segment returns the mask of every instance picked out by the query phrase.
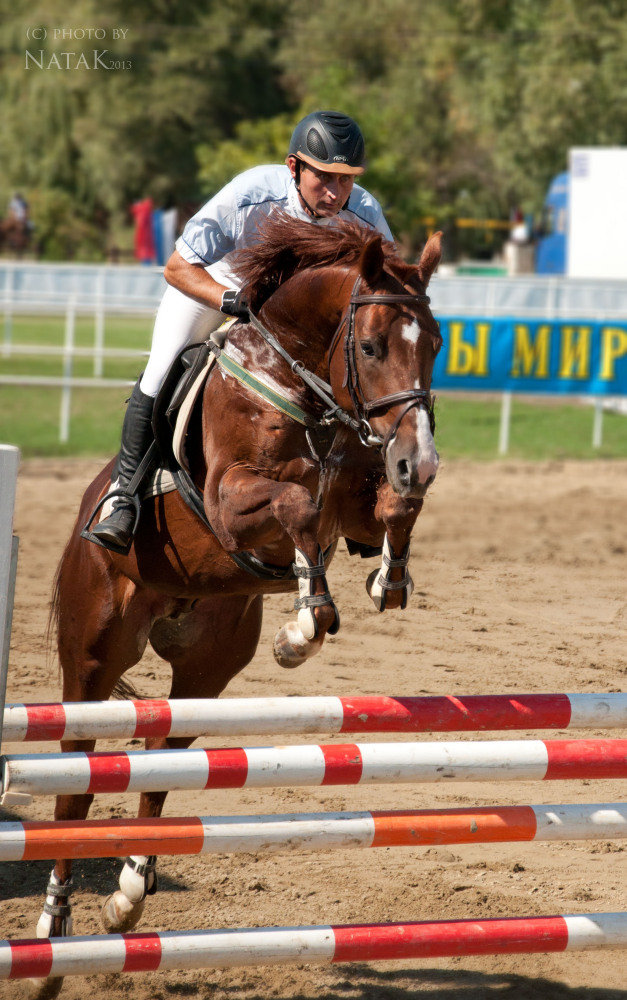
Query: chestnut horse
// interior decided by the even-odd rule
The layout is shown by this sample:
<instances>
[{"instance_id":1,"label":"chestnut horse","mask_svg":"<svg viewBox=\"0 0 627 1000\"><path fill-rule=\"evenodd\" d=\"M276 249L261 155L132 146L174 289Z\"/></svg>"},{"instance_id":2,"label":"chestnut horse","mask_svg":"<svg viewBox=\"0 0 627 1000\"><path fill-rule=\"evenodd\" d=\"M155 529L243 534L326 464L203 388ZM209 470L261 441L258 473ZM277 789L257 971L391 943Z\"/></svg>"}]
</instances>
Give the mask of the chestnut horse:
<instances>
[{"instance_id":1,"label":"chestnut horse","mask_svg":"<svg viewBox=\"0 0 627 1000\"><path fill-rule=\"evenodd\" d=\"M171 698L217 697L254 655L260 632L263 594L298 590L296 620L285 624L275 636L274 653L281 666L295 666L321 649L326 633L336 631L340 622L323 574L340 537L383 549L382 567L369 579L369 593L379 610L404 606L413 586L407 570L410 535L438 466L430 390L433 364L442 340L424 291L440 258L440 233L430 239L417 265L408 265L371 229L346 225L321 227L276 214L266 222L258 243L240 254L237 270L258 323L232 326L222 352L265 382L286 404L280 409L216 363L202 393L202 420L189 470L202 495L211 531L190 511L177 492L142 502L138 531L129 555L114 554L81 538L81 531L95 503L108 489L112 465L107 466L88 488L58 570L54 605L65 702L108 699L125 671L140 660L147 643L172 666ZM134 858L125 863L118 890L106 902L102 917L107 931L129 930L139 920L146 896L156 886L154 858ZM41 937L70 933L70 861L56 862L38 932ZM54 816L59 820L86 818L92 794L59 796ZM270 579L257 579L231 557L247 551L283 572ZM167 793L142 793L138 816L159 817ZM193 741L188 738L146 739L146 749L187 748ZM290 366L258 331L274 333L284 352L299 360ZM94 740L63 740L62 751L92 751ZM320 449L320 427L327 433L327 446Z\"/></svg>"}]
</instances>

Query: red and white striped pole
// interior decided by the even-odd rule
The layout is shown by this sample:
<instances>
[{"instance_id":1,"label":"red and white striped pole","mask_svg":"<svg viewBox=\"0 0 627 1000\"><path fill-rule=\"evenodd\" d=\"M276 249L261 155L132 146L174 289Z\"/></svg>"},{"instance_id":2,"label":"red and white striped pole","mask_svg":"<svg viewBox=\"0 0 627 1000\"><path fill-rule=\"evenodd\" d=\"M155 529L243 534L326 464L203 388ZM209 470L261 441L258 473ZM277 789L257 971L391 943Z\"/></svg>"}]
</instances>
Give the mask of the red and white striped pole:
<instances>
[{"instance_id":1,"label":"red and white striped pole","mask_svg":"<svg viewBox=\"0 0 627 1000\"><path fill-rule=\"evenodd\" d=\"M582 805L537 805L405 811L383 811L237 816L202 816L178 818L94 820L56 822L16 821L0 823L0 862L147 855L303 851L400 846L416 847L445 844L613 839L627 839L627 803L599 803Z\"/></svg>"},{"instance_id":2,"label":"red and white striped pole","mask_svg":"<svg viewBox=\"0 0 627 1000\"><path fill-rule=\"evenodd\" d=\"M36 741L70 739L137 738L156 736L226 736L273 733L443 732L627 727L627 693L604 694L518 694L483 696L365 697L321 697L159 700L8 705L4 714L4 741Z\"/></svg>"},{"instance_id":3,"label":"red and white striped pole","mask_svg":"<svg viewBox=\"0 0 627 1000\"><path fill-rule=\"evenodd\" d=\"M148 933L5 941L0 942L0 979L48 978L101 973L141 972L288 963L329 963L429 959L439 957L554 952L627 947L627 913L601 913L544 917L357 925Z\"/></svg>"},{"instance_id":4,"label":"red and white striped pole","mask_svg":"<svg viewBox=\"0 0 627 1000\"><path fill-rule=\"evenodd\" d=\"M215 788L337 785L411 782L588 779L627 778L627 740L616 740L417 742L209 749L6 755L1 783L5 794L40 795L131 792Z\"/></svg>"}]
</instances>

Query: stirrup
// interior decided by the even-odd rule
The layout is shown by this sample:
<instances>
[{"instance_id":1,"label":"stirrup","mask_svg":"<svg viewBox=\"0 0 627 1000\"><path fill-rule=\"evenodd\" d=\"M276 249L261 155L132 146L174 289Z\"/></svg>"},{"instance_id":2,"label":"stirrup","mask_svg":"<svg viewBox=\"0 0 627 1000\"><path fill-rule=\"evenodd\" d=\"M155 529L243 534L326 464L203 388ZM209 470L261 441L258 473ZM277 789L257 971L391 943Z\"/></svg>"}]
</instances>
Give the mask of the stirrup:
<instances>
[{"instance_id":1,"label":"stirrup","mask_svg":"<svg viewBox=\"0 0 627 1000\"><path fill-rule=\"evenodd\" d=\"M130 494L127 490L119 488L108 492L97 502L85 526L81 532L81 537L107 550L113 551L126 556L130 550L139 523L141 508L141 501L137 494ZM123 547L112 542L106 543L95 535L90 529L97 514L104 505L112 498L117 496L122 497L134 508L134 520L128 544Z\"/></svg>"}]
</instances>

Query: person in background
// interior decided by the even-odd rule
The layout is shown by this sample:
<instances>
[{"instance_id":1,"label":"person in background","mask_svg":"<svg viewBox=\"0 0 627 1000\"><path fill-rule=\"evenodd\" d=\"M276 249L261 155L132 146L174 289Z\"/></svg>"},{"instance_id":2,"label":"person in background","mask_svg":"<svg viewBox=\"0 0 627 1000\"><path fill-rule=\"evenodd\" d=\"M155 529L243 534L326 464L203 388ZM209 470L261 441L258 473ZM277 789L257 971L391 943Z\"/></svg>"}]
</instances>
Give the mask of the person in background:
<instances>
[{"instance_id":1,"label":"person in background","mask_svg":"<svg viewBox=\"0 0 627 1000\"><path fill-rule=\"evenodd\" d=\"M20 192L15 192L10 200L8 204L8 218L25 228L28 225L29 215L29 207L27 202Z\"/></svg>"}]
</instances>

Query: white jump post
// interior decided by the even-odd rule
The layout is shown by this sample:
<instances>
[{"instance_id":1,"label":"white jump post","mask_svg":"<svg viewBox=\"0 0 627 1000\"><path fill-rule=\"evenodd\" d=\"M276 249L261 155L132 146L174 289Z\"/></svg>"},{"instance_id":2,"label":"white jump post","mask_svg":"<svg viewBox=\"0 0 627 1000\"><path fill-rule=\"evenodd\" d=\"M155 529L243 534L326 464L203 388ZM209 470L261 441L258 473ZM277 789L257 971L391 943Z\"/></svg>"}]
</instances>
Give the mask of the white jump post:
<instances>
[{"instance_id":1,"label":"white jump post","mask_svg":"<svg viewBox=\"0 0 627 1000\"><path fill-rule=\"evenodd\" d=\"M6 690L14 594L17 567L18 539L13 534L13 519L20 452L16 447L0 444L0 748L2 741L2 731Z\"/></svg>"},{"instance_id":2,"label":"white jump post","mask_svg":"<svg viewBox=\"0 0 627 1000\"><path fill-rule=\"evenodd\" d=\"M506 389L502 394L499 436L499 455L507 455L509 448L509 442L511 418L512 392Z\"/></svg>"},{"instance_id":3,"label":"white jump post","mask_svg":"<svg viewBox=\"0 0 627 1000\"><path fill-rule=\"evenodd\" d=\"M104 268L101 268L98 273L94 309L94 368L93 372L94 378L103 378L103 366L105 339L105 287L106 273Z\"/></svg>"},{"instance_id":4,"label":"white jump post","mask_svg":"<svg viewBox=\"0 0 627 1000\"><path fill-rule=\"evenodd\" d=\"M68 301L66 316L64 351L64 357L63 386L61 399L59 437L60 443L67 443L69 439L71 408L72 378L75 329L76 301L72 296Z\"/></svg>"},{"instance_id":5,"label":"white jump post","mask_svg":"<svg viewBox=\"0 0 627 1000\"><path fill-rule=\"evenodd\" d=\"M604 409L602 397L597 397L594 404L593 434L592 435L592 446L594 449L598 449L602 446L603 438L603 419Z\"/></svg>"},{"instance_id":6,"label":"white jump post","mask_svg":"<svg viewBox=\"0 0 627 1000\"><path fill-rule=\"evenodd\" d=\"M6 280L4 292L4 329L3 352L3 357L8 358L11 353L13 330L13 305L12 301L14 277L14 272L13 268L9 268L6 273Z\"/></svg>"}]
</instances>

